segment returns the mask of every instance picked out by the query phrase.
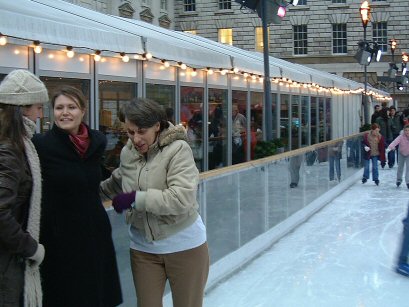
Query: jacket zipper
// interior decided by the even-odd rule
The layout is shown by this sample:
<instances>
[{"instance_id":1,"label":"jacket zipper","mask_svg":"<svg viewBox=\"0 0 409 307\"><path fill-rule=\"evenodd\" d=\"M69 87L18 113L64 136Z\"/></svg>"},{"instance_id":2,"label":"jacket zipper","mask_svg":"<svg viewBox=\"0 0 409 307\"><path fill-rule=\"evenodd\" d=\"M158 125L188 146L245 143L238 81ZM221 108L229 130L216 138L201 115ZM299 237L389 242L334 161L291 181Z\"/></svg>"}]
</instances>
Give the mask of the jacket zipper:
<instances>
[{"instance_id":1,"label":"jacket zipper","mask_svg":"<svg viewBox=\"0 0 409 307\"><path fill-rule=\"evenodd\" d=\"M138 184L139 190L141 190L140 188L140 184L139 184L142 171L147 165L148 161L148 159L146 156L145 160L145 164L141 167L138 177ZM145 210L145 215L148 227L149 227L150 234L153 239L154 237L153 232L149 222L149 219L148 214Z\"/></svg>"}]
</instances>

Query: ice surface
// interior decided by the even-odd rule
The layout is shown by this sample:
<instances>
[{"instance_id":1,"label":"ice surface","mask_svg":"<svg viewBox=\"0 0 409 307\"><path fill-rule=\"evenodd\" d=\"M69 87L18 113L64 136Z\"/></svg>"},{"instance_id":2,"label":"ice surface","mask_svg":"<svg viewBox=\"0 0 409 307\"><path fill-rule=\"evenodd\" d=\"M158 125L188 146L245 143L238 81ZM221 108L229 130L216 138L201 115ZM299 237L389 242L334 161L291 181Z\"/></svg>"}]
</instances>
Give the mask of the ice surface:
<instances>
[{"instance_id":1,"label":"ice surface","mask_svg":"<svg viewBox=\"0 0 409 307\"><path fill-rule=\"evenodd\" d=\"M394 272L395 259L399 248L402 229L401 221L406 215L409 192L404 182L400 188L396 188L396 166L392 169L380 169L380 185L376 186L370 179L365 185L359 181L334 200L311 218L277 243L239 272L206 293L204 305L206 307L327 307L392 307L409 306L409 279Z\"/></svg>"}]
</instances>

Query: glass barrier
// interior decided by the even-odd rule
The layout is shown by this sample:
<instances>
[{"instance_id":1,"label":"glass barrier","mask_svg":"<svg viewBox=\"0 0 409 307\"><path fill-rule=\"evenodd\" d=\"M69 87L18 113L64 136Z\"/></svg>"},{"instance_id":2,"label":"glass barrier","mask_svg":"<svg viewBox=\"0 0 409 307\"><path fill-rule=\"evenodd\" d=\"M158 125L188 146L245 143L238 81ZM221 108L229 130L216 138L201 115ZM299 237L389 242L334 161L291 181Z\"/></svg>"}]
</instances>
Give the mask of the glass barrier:
<instances>
[{"instance_id":1,"label":"glass barrier","mask_svg":"<svg viewBox=\"0 0 409 307\"><path fill-rule=\"evenodd\" d=\"M299 211L307 206L357 172L361 167L361 133L351 137L334 140L269 157L202 173L197 195L200 206L200 213L206 225L211 264L215 263L232 253L237 251L246 244L280 224ZM111 210L109 214L113 228L113 234L121 277L121 281L125 307L135 305L135 293L133 285L129 260L129 247L128 228L125 224L124 217Z\"/></svg>"}]
</instances>

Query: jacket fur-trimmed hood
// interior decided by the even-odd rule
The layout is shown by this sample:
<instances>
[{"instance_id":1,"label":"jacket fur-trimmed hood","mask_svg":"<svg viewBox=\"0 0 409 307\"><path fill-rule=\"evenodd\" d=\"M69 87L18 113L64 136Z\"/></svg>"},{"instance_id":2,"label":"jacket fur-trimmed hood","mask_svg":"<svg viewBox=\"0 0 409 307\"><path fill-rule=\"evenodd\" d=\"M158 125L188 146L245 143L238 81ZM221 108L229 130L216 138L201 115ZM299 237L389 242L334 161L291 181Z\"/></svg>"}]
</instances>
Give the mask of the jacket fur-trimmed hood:
<instances>
[{"instance_id":1,"label":"jacket fur-trimmed hood","mask_svg":"<svg viewBox=\"0 0 409 307\"><path fill-rule=\"evenodd\" d=\"M176 140L182 140L187 141L187 134L185 129L182 125L178 125L174 126L171 122L169 128L166 129L162 131L159 135L158 139L158 143L159 147L163 147L168 145Z\"/></svg>"}]
</instances>

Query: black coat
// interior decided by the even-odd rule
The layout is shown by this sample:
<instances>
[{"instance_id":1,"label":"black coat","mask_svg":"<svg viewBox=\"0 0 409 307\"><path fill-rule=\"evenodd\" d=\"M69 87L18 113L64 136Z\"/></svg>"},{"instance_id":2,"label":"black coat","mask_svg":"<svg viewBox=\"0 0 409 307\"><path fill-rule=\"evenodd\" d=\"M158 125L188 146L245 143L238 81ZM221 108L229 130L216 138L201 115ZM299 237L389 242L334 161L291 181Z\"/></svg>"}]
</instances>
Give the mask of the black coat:
<instances>
[{"instance_id":1,"label":"black coat","mask_svg":"<svg viewBox=\"0 0 409 307\"><path fill-rule=\"evenodd\" d=\"M99 186L101 178L101 162L106 143L106 138L102 133L88 129L90 138L90 144L84 158L80 157L66 132L54 125L52 129L43 135L38 135L33 138L40 160L43 178L42 214L40 242L44 244L46 252L45 259L42 266L42 273L44 297L44 307L74 307L105 307L116 306L122 302L122 297L114 247L111 234L111 226L106 212L99 197Z\"/></svg>"},{"instance_id":2,"label":"black coat","mask_svg":"<svg viewBox=\"0 0 409 307\"><path fill-rule=\"evenodd\" d=\"M22 296L24 285L24 258L34 255L37 248L37 243L26 230L30 204L30 197L32 193L32 177L30 169L24 153L20 152L8 142L3 141L0 145L0 306L19 306L20 297Z\"/></svg>"}]
</instances>

